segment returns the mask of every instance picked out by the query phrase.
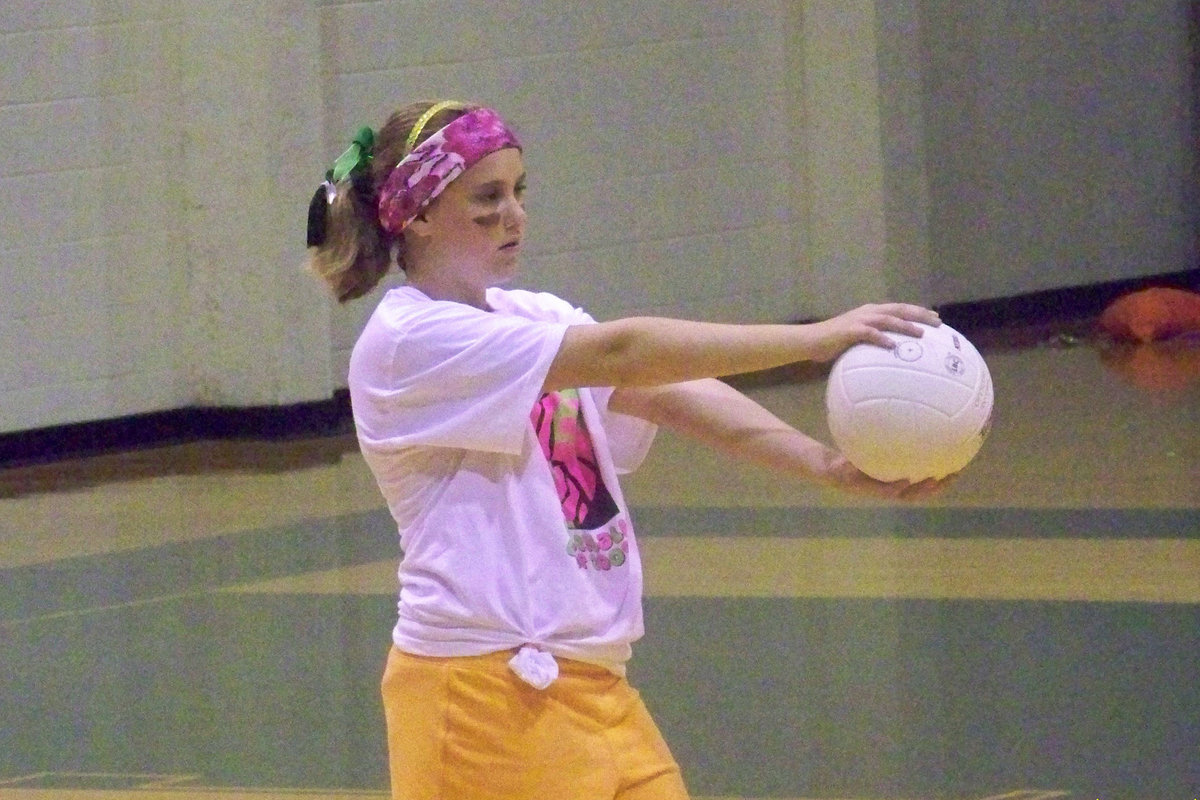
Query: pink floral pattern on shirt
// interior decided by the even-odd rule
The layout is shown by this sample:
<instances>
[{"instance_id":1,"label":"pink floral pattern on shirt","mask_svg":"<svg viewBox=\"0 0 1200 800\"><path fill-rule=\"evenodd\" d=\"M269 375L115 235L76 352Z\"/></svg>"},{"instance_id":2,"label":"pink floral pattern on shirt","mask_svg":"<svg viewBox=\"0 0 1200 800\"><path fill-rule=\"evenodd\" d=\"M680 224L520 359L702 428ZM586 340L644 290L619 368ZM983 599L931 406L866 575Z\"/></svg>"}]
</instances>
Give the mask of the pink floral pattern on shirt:
<instances>
[{"instance_id":1,"label":"pink floral pattern on shirt","mask_svg":"<svg viewBox=\"0 0 1200 800\"><path fill-rule=\"evenodd\" d=\"M567 552L576 562L580 568L586 569L590 566L599 571L606 571L623 566L628 559L629 553L628 523L623 519L619 519L604 532L572 532L568 538Z\"/></svg>"},{"instance_id":2,"label":"pink floral pattern on shirt","mask_svg":"<svg viewBox=\"0 0 1200 800\"><path fill-rule=\"evenodd\" d=\"M531 414L534 429L551 469L568 529L594 531L610 523L620 513L617 505L602 479L592 440L582 413L578 390L565 390L542 395Z\"/></svg>"}]
</instances>

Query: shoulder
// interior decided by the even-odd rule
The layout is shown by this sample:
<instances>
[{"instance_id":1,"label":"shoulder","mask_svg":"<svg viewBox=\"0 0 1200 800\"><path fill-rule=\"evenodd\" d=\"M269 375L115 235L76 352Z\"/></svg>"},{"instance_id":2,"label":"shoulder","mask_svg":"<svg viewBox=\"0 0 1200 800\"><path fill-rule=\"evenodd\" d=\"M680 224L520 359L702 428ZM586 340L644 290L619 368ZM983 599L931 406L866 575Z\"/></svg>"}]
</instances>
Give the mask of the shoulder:
<instances>
[{"instance_id":1,"label":"shoulder","mask_svg":"<svg viewBox=\"0 0 1200 800\"><path fill-rule=\"evenodd\" d=\"M576 322L582 313L552 295L527 292L488 292L488 301L493 304L492 312L454 301L432 299L417 289L405 286L390 291L383 297L360 334L357 348L392 349L403 345L408 359L418 359L417 351L427 352L430 357L442 357L461 349L493 343L502 348L512 347L517 338L535 340L551 335L561 339L561 329Z\"/></svg>"},{"instance_id":2,"label":"shoulder","mask_svg":"<svg viewBox=\"0 0 1200 800\"><path fill-rule=\"evenodd\" d=\"M383 332L399 333L424 322L435 323L441 321L461 324L474 319L482 319L488 316L486 312L468 305L449 301L432 300L418 290L405 286L388 291L380 301L367 322L366 329L378 329Z\"/></svg>"},{"instance_id":3,"label":"shoulder","mask_svg":"<svg viewBox=\"0 0 1200 800\"><path fill-rule=\"evenodd\" d=\"M490 288L487 293L488 302L497 311L539 320L575 324L593 321L582 309L551 293L514 289Z\"/></svg>"}]
</instances>

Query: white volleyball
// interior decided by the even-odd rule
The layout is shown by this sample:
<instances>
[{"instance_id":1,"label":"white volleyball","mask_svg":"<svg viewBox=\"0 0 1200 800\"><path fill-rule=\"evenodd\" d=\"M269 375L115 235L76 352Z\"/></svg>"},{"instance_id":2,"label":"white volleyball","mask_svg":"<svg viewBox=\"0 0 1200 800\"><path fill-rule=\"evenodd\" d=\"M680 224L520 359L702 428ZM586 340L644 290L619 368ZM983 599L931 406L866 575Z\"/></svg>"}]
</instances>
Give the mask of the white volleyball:
<instances>
[{"instance_id":1,"label":"white volleyball","mask_svg":"<svg viewBox=\"0 0 1200 800\"><path fill-rule=\"evenodd\" d=\"M848 348L833 364L826 386L827 423L835 445L859 470L881 481L937 479L962 470L978 453L990 429L994 400L991 376L983 358L965 336L944 323L936 327L923 325L923 337L888 334L896 343L893 350L865 343Z\"/></svg>"}]
</instances>

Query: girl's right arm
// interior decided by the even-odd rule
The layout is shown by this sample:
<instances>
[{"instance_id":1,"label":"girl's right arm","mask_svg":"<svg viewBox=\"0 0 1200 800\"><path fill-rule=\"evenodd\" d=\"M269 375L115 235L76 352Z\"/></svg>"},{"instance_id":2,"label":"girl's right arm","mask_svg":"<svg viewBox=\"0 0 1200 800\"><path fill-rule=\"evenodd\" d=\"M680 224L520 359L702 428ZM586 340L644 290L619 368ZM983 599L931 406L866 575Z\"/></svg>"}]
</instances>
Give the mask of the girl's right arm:
<instances>
[{"instance_id":1,"label":"girl's right arm","mask_svg":"<svg viewBox=\"0 0 1200 800\"><path fill-rule=\"evenodd\" d=\"M916 305L895 303L862 306L822 322L796 325L736 325L647 317L633 317L607 322L569 327L544 382L544 391L587 386L637 387L656 386L701 378L718 377L756 371L802 361L829 361L856 343L865 342L891 348L892 343L884 331L917 336L923 331L916 323L939 325L937 313Z\"/></svg>"}]
</instances>

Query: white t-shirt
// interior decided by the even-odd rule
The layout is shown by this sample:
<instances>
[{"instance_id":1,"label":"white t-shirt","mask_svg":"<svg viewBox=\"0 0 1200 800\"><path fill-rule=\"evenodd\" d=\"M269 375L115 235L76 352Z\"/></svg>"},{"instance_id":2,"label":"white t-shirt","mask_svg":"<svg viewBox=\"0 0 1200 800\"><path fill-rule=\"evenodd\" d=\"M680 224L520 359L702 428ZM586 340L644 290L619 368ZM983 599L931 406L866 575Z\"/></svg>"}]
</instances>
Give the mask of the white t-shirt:
<instances>
[{"instance_id":1,"label":"white t-shirt","mask_svg":"<svg viewBox=\"0 0 1200 800\"><path fill-rule=\"evenodd\" d=\"M568 325L593 323L591 317L550 294L488 289L489 313L461 303L433 300L407 285L387 293L368 322L350 357L349 386L360 447L397 522L401 545L399 612L392 639L400 650L426 656L470 656L532 645L558 656L602 664L619 673L630 654L630 644L642 635L642 575L636 540L616 476L639 466L657 430L645 421L606 410L611 389L585 388L543 396L541 386Z\"/></svg>"}]
</instances>

